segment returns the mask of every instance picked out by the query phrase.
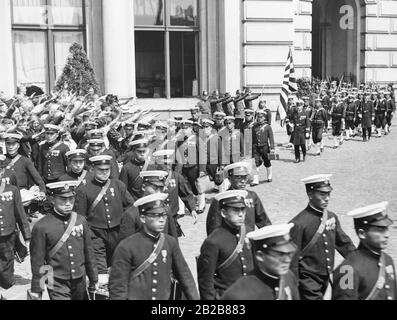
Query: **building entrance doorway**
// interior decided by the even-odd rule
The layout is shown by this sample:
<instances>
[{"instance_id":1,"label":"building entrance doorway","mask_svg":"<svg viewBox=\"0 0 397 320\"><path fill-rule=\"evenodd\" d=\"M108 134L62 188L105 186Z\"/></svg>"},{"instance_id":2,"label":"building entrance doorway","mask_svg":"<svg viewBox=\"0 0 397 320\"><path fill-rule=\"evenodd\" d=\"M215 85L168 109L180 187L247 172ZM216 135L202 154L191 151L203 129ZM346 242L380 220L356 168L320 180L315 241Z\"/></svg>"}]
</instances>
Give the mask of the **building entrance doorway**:
<instances>
[{"instance_id":1,"label":"building entrance doorway","mask_svg":"<svg viewBox=\"0 0 397 320\"><path fill-rule=\"evenodd\" d=\"M360 15L360 6L358 0L313 0L312 27L312 75L320 79L339 80L343 78L343 82L355 84L360 81L360 40L361 34Z\"/></svg>"}]
</instances>

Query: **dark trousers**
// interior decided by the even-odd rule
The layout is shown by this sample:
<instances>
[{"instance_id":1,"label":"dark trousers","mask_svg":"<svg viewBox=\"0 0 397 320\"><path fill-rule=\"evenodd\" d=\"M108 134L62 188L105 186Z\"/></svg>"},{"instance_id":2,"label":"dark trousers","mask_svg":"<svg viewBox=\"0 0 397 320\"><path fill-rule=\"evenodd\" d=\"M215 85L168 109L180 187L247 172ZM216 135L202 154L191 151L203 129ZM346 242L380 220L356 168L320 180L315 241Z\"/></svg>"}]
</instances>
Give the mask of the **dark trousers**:
<instances>
[{"instance_id":1,"label":"dark trousers","mask_svg":"<svg viewBox=\"0 0 397 320\"><path fill-rule=\"evenodd\" d=\"M47 288L50 300L88 300L85 276L78 279L65 280L63 279L54 278L53 285L52 289Z\"/></svg>"},{"instance_id":2,"label":"dark trousers","mask_svg":"<svg viewBox=\"0 0 397 320\"><path fill-rule=\"evenodd\" d=\"M118 241L120 226L110 229L98 229L91 227L91 235L97 266L99 274L108 274L108 269L111 265L112 257L118 243Z\"/></svg>"},{"instance_id":3,"label":"dark trousers","mask_svg":"<svg viewBox=\"0 0 397 320\"><path fill-rule=\"evenodd\" d=\"M192 190L193 194L197 196L198 195L198 191L196 187L196 183L197 179L199 176L199 169L198 165L194 165L196 166L188 166L190 167L183 166L182 169L182 173L186 178Z\"/></svg>"},{"instance_id":4,"label":"dark trousers","mask_svg":"<svg viewBox=\"0 0 397 320\"><path fill-rule=\"evenodd\" d=\"M254 146L254 154L255 164L257 167L258 168L263 164L266 168L270 168L271 166L271 162L268 157L269 147L270 146Z\"/></svg>"},{"instance_id":5,"label":"dark trousers","mask_svg":"<svg viewBox=\"0 0 397 320\"><path fill-rule=\"evenodd\" d=\"M390 126L391 126L393 117L393 114L391 112L387 112L386 119L387 125Z\"/></svg>"},{"instance_id":6,"label":"dark trousers","mask_svg":"<svg viewBox=\"0 0 397 320\"><path fill-rule=\"evenodd\" d=\"M314 144L319 143L322 141L323 129L324 131L323 127L312 127L312 138Z\"/></svg>"},{"instance_id":7,"label":"dark trousers","mask_svg":"<svg viewBox=\"0 0 397 320\"><path fill-rule=\"evenodd\" d=\"M371 133L372 131L371 127L367 128L362 128L363 135L363 139L366 140L367 138L367 132L368 134L368 141L371 137Z\"/></svg>"},{"instance_id":8,"label":"dark trousers","mask_svg":"<svg viewBox=\"0 0 397 320\"><path fill-rule=\"evenodd\" d=\"M323 300L324 295L327 289L329 282L329 277L327 276L317 275L302 271L299 275L299 292L301 300Z\"/></svg>"},{"instance_id":9,"label":"dark trousers","mask_svg":"<svg viewBox=\"0 0 397 320\"><path fill-rule=\"evenodd\" d=\"M302 153L305 158L306 154L306 146L304 145L296 145L294 146L295 150L295 159L298 160L300 159L300 148L302 149Z\"/></svg>"},{"instance_id":10,"label":"dark trousers","mask_svg":"<svg viewBox=\"0 0 397 320\"><path fill-rule=\"evenodd\" d=\"M0 287L7 289L11 288L15 284L14 273L14 249L16 236L14 232L10 235L6 236L0 236Z\"/></svg>"},{"instance_id":11,"label":"dark trousers","mask_svg":"<svg viewBox=\"0 0 397 320\"><path fill-rule=\"evenodd\" d=\"M378 129L382 127L382 129L385 129L386 123L386 116L383 114L376 114L375 117L375 125L377 129L378 127Z\"/></svg>"}]
</instances>

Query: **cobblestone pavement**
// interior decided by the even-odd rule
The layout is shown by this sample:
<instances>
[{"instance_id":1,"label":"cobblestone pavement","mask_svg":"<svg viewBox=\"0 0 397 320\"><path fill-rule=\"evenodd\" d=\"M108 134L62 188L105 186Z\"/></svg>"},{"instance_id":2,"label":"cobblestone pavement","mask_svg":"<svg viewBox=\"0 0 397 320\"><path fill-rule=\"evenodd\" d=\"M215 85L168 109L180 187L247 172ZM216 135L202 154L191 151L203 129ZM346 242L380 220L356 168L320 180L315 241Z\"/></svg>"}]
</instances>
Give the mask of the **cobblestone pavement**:
<instances>
[{"instance_id":1,"label":"cobblestone pavement","mask_svg":"<svg viewBox=\"0 0 397 320\"><path fill-rule=\"evenodd\" d=\"M397 221L397 200L396 196L397 188L397 127L394 127L390 135L379 138L372 138L370 142L363 143L360 138L345 142L341 147L336 150L332 149L333 141L331 136L324 136L325 150L321 157L315 157L313 149L309 151L306 162L297 164L293 162L294 156L292 150L280 146L276 148L281 160L273 162L273 183L263 183L252 189L258 193L270 218L273 223L283 223L288 221L306 207L307 201L304 185L299 180L310 175L322 173L333 173L331 183L334 189L331 196L330 209L338 214L343 228L356 244L358 239L354 233L352 219L343 215L350 210L359 207L386 200L389 201L389 215L393 220ZM186 237L180 239L180 245L187 261L196 278L196 265L195 258L199 253L201 244L205 238L205 227L206 213L200 215L197 224L193 225L191 216L186 216L179 220ZM31 275L29 261L25 261L22 265L16 264L17 283L12 290L13 299L26 299L26 291L29 287ZM397 262L397 224L390 229L391 233L390 245L387 251ZM275 134L276 143L281 145L288 141L284 132ZM260 180L265 180L265 170L262 166L260 170ZM207 204L214 195L215 194L207 194ZM341 261L341 257L337 255L337 264Z\"/></svg>"}]
</instances>

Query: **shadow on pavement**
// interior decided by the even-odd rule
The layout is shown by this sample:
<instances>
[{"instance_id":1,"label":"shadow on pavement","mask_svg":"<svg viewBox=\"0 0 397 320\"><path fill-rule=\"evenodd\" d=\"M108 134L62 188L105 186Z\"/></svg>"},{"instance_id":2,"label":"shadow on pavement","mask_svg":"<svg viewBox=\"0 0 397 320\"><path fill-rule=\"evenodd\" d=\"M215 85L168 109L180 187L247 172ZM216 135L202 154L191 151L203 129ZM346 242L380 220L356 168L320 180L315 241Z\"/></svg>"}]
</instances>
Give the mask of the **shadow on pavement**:
<instances>
[{"instance_id":1,"label":"shadow on pavement","mask_svg":"<svg viewBox=\"0 0 397 320\"><path fill-rule=\"evenodd\" d=\"M22 277L18 275L15 275L15 285L26 285L31 283L31 279L29 279Z\"/></svg>"},{"instance_id":2,"label":"shadow on pavement","mask_svg":"<svg viewBox=\"0 0 397 320\"><path fill-rule=\"evenodd\" d=\"M293 163L296 161L292 159L280 159L276 161L280 161L286 163Z\"/></svg>"}]
</instances>

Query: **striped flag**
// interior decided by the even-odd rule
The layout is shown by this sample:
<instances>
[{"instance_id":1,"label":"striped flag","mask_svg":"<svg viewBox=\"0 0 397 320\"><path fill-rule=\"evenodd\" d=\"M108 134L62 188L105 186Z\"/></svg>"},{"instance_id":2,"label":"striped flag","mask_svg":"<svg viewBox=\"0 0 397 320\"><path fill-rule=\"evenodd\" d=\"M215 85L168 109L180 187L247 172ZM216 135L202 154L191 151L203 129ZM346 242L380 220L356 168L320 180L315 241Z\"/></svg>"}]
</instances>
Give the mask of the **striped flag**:
<instances>
[{"instance_id":1,"label":"striped flag","mask_svg":"<svg viewBox=\"0 0 397 320\"><path fill-rule=\"evenodd\" d=\"M295 77L295 72L294 67L291 47L290 46L288 56L285 68L284 78L280 96L281 105L279 105L278 110L280 117L282 127L284 121L286 117L287 104L288 100L288 95L294 92L298 91L296 78Z\"/></svg>"}]
</instances>

